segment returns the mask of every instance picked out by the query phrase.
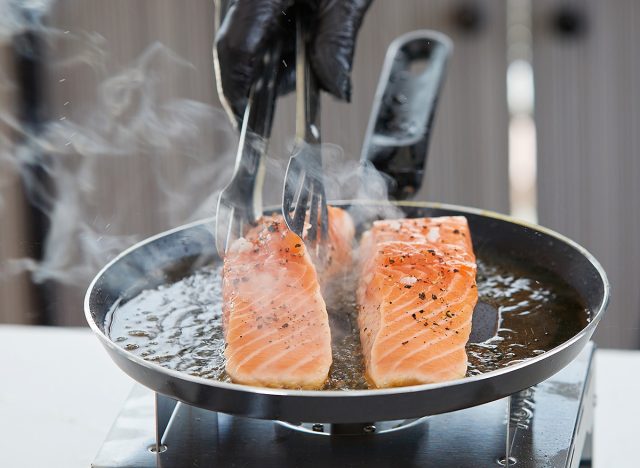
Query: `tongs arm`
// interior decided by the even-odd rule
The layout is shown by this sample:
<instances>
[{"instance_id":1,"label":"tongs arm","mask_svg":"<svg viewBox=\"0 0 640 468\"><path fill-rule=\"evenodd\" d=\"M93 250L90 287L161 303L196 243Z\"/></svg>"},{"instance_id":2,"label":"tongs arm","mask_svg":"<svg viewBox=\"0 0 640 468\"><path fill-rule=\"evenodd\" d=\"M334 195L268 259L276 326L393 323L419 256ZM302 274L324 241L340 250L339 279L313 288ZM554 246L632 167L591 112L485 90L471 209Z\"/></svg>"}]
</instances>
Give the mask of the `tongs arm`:
<instances>
[{"instance_id":1,"label":"tongs arm","mask_svg":"<svg viewBox=\"0 0 640 468\"><path fill-rule=\"evenodd\" d=\"M296 145L317 145L321 144L320 124L320 95L317 80L308 59L307 42L301 17L298 14L296 28Z\"/></svg>"},{"instance_id":2,"label":"tongs arm","mask_svg":"<svg viewBox=\"0 0 640 468\"><path fill-rule=\"evenodd\" d=\"M277 93L277 79L282 45L278 41L264 57L264 70L262 75L251 89L240 130L240 135L233 176L228 185L222 190L218 199L215 233L217 249L221 257L235 239L242 236L247 225L253 225L262 213L262 187L264 179L264 157L266 153L271 132Z\"/></svg>"},{"instance_id":3,"label":"tongs arm","mask_svg":"<svg viewBox=\"0 0 640 468\"><path fill-rule=\"evenodd\" d=\"M256 83L252 89L248 100L241 129L235 168L233 178L238 180L238 186L244 194L243 199L251 202L247 214L247 221L254 223L257 218L262 215L262 188L264 177L264 157L267 151L275 110L275 104L277 93L277 77L281 47L281 43L277 43L265 57L265 68L262 76Z\"/></svg>"}]
</instances>

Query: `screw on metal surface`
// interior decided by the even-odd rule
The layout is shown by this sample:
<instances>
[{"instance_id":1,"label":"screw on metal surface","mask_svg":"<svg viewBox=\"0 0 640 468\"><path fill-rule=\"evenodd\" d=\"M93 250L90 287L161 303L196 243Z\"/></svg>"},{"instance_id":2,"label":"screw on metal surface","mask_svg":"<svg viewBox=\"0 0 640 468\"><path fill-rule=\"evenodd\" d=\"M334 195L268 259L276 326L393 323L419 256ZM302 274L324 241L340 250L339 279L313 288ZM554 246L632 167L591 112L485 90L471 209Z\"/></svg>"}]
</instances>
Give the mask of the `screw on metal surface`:
<instances>
[{"instance_id":1,"label":"screw on metal surface","mask_svg":"<svg viewBox=\"0 0 640 468\"><path fill-rule=\"evenodd\" d=\"M367 425L363 427L363 432L366 433L374 433L376 430L376 426L374 425Z\"/></svg>"},{"instance_id":2,"label":"screw on metal surface","mask_svg":"<svg viewBox=\"0 0 640 468\"><path fill-rule=\"evenodd\" d=\"M509 457L509 461L507 465L505 456L500 456L496 461L498 465L503 466L515 466L518 460L514 457Z\"/></svg>"},{"instance_id":3,"label":"screw on metal surface","mask_svg":"<svg viewBox=\"0 0 640 468\"><path fill-rule=\"evenodd\" d=\"M167 446L165 444L161 444L159 447L155 445L157 444L153 444L149 446L148 445L148 450L153 453L162 453L166 451L167 450Z\"/></svg>"},{"instance_id":4,"label":"screw on metal surface","mask_svg":"<svg viewBox=\"0 0 640 468\"><path fill-rule=\"evenodd\" d=\"M312 426L312 430L315 432L324 432L324 425L322 424L315 424Z\"/></svg>"}]
</instances>

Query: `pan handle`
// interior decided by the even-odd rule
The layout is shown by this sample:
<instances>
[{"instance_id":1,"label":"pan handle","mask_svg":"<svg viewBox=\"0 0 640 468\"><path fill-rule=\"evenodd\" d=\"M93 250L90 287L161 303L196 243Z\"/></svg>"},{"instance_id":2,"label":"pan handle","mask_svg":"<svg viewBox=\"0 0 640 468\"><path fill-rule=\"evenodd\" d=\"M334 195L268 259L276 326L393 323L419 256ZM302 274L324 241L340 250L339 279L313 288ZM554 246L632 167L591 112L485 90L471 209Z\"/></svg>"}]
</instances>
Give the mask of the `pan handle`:
<instances>
[{"instance_id":1,"label":"pan handle","mask_svg":"<svg viewBox=\"0 0 640 468\"><path fill-rule=\"evenodd\" d=\"M410 198L418 191L422 183L429 141L436 107L448 60L453 48L452 41L442 33L428 30L419 30L402 35L391 43L387 51L376 93L362 149L361 160L363 164L371 163L379 171L389 177L389 196L398 200Z\"/></svg>"}]
</instances>

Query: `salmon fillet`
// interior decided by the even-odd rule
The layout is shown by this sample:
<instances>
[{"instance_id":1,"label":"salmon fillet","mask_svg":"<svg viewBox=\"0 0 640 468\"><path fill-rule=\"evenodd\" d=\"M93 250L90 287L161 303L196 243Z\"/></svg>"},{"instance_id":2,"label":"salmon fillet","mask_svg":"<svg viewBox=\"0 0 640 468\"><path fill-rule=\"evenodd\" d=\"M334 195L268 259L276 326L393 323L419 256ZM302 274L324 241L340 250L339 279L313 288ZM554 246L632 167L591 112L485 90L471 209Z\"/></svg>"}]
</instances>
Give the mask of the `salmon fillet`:
<instances>
[{"instance_id":1,"label":"salmon fillet","mask_svg":"<svg viewBox=\"0 0 640 468\"><path fill-rule=\"evenodd\" d=\"M351 216L344 210L336 207L328 206L328 233L329 241L326 245L327 250L322 258L319 258L312 252L312 259L317 269L321 285L324 285L338 276L343 275L351 270L352 264L353 242L355 234L355 227Z\"/></svg>"},{"instance_id":2,"label":"salmon fillet","mask_svg":"<svg viewBox=\"0 0 640 468\"><path fill-rule=\"evenodd\" d=\"M367 375L370 385L377 387L391 387L439 382L464 377L467 367L466 344L470 335L472 314L478 297L476 286L476 264L466 217L447 217L392 220L377 221L363 236L360 249L361 273L357 294L359 307L358 321Z\"/></svg>"},{"instance_id":3,"label":"salmon fillet","mask_svg":"<svg viewBox=\"0 0 640 468\"><path fill-rule=\"evenodd\" d=\"M223 271L223 321L226 343L225 354L227 372L234 382L267 387L317 389L325 384L332 361L330 332L325 302L321 294L319 277L311 256L299 236L288 230L281 215L265 217L243 238L236 240L225 255ZM352 220L342 209L329 208L330 235L335 243L321 272L325 280L340 272L351 259L351 248L354 232Z\"/></svg>"}]
</instances>

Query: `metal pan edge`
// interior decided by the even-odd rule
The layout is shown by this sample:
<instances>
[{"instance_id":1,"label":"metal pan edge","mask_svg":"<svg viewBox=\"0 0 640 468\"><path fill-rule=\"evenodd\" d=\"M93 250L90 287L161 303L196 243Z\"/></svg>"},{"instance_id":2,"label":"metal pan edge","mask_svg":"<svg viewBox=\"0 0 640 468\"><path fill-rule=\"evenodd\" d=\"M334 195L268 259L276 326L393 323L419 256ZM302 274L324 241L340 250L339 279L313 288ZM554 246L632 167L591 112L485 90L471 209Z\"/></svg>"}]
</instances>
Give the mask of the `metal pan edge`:
<instances>
[{"instance_id":1,"label":"metal pan edge","mask_svg":"<svg viewBox=\"0 0 640 468\"><path fill-rule=\"evenodd\" d=\"M92 281L85 296L84 309L87 322L118 366L131 377L151 389L191 405L228 413L264 419L278 419L291 421L352 422L409 418L457 410L495 400L536 384L556 373L577 356L594 332L606 309L610 295L610 287L605 271L592 254L576 242L552 230L491 211L446 204L422 202L399 202L391 204L400 207L454 211L522 226L556 239L581 254L597 272L603 288L602 300L592 313L591 321L577 334L562 344L540 355L498 370L479 375L441 383L382 389L356 390L294 390L263 388L209 380L168 369L131 354L111 341L97 324L92 313L90 297L101 277L115 264L141 247L177 232L214 223L212 218L187 224L146 239L125 250L105 266ZM381 205L380 201L350 200L331 202L335 206L356 205Z\"/></svg>"}]
</instances>

